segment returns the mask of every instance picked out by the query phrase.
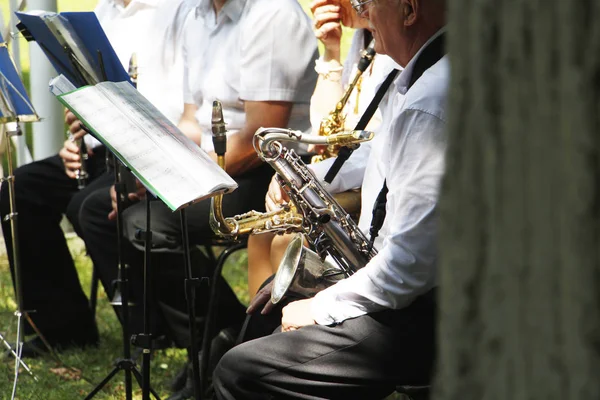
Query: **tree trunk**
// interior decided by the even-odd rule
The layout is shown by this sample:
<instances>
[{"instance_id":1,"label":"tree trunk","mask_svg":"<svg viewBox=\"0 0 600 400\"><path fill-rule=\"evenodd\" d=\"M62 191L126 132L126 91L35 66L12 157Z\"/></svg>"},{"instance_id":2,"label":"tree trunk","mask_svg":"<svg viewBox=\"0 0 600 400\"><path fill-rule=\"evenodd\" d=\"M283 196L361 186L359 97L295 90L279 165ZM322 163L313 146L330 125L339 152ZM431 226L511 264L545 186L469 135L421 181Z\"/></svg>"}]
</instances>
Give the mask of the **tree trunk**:
<instances>
[{"instance_id":1,"label":"tree trunk","mask_svg":"<svg viewBox=\"0 0 600 400\"><path fill-rule=\"evenodd\" d=\"M439 359L435 398L451 400L600 400L600 390L600 68L600 0L447 0L449 11L448 30L452 80L449 98L449 147L441 203L441 233Z\"/></svg>"}]
</instances>

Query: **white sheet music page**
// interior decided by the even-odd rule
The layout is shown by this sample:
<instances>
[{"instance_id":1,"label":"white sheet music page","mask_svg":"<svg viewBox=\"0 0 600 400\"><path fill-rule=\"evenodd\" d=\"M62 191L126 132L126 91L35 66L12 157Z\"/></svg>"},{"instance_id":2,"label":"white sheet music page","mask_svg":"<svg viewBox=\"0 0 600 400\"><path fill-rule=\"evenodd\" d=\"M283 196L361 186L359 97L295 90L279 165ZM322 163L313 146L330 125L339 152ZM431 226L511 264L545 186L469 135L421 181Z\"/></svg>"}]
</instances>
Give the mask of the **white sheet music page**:
<instances>
[{"instance_id":1,"label":"white sheet music page","mask_svg":"<svg viewBox=\"0 0 600 400\"><path fill-rule=\"evenodd\" d=\"M160 198L173 210L177 210L195 202L237 188L237 184L206 153L177 129L171 122L134 88L127 82L103 82L94 86L90 86L59 96L60 101L76 115L124 164L128 166L140 181L153 193Z\"/></svg>"}]
</instances>

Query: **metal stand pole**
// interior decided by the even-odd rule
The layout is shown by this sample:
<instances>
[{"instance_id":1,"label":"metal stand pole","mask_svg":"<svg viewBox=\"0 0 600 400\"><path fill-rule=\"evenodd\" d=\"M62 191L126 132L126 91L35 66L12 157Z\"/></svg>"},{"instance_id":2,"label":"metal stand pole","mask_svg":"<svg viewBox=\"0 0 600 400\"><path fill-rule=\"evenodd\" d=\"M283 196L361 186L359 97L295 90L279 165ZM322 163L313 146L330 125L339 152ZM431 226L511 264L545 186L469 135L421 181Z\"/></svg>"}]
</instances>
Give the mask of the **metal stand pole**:
<instances>
[{"instance_id":1,"label":"metal stand pole","mask_svg":"<svg viewBox=\"0 0 600 400\"><path fill-rule=\"evenodd\" d=\"M10 138L21 134L18 122L12 131L6 123L4 126L7 144L6 152L8 167L8 174L7 178L2 178L8 182L9 199L9 207L10 211L3 222L10 221L11 229L11 243L13 259L14 282L17 307L15 314L17 317L17 334L15 350L11 349L7 342L2 338L4 345L8 347L15 358L15 375L13 387L12 398L16 396L17 385L19 372L19 365L23 365L26 370L33 376L32 372L29 368L21 359L21 354L23 343L23 328L24 326L23 317L26 312L24 309L20 258L20 254L18 240L18 214L16 206L15 186L14 177L12 151L10 144Z\"/></svg>"},{"instance_id":2,"label":"metal stand pole","mask_svg":"<svg viewBox=\"0 0 600 400\"><path fill-rule=\"evenodd\" d=\"M129 299L127 273L127 267L123 260L123 243L122 236L123 230L122 213L124 197L126 193L119 169L119 161L115 159L114 167L115 179L115 189L117 193L117 219L116 217L119 275L117 282L117 286L121 292L122 300L122 311L123 353L124 358L117 360L114 368L103 381L99 383L85 399L87 400L91 399L122 369L125 373L125 392L126 400L132 400L132 373L140 387L144 388L144 380L141 374L137 369L136 362L131 357L131 339L129 331ZM156 399L160 400L157 393L151 389L149 389Z\"/></svg>"},{"instance_id":3,"label":"metal stand pole","mask_svg":"<svg viewBox=\"0 0 600 400\"><path fill-rule=\"evenodd\" d=\"M140 231L136 233L140 239L142 234L145 240L144 259L144 273L143 318L143 333L135 336L133 339L134 344L142 348L142 400L149 400L151 391L150 384L150 367L152 347L152 337L150 333L150 300L152 297L152 272L151 259L152 241L151 218L151 203L153 199L151 195L147 192L146 199L146 227L145 231Z\"/></svg>"},{"instance_id":4,"label":"metal stand pole","mask_svg":"<svg viewBox=\"0 0 600 400\"><path fill-rule=\"evenodd\" d=\"M187 220L185 207L180 212L182 235L182 239L184 247L185 290L187 304L190 336L190 349L192 361L193 383L194 396L195 400L201 400L202 396L200 380L200 363L198 358L199 354L198 345L196 341L197 336L195 299L196 301L196 288L199 287L202 281L198 278L193 278L192 274L190 250L188 236Z\"/></svg>"}]
</instances>

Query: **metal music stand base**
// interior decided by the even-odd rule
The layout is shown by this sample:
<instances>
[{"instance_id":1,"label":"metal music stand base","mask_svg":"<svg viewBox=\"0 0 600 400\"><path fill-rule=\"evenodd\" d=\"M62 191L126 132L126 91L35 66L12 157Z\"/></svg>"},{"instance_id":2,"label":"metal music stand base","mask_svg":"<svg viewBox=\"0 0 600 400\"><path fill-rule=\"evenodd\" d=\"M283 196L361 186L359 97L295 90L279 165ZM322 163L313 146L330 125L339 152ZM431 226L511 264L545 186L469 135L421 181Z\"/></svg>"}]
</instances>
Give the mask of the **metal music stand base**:
<instances>
[{"instance_id":1,"label":"metal music stand base","mask_svg":"<svg viewBox=\"0 0 600 400\"><path fill-rule=\"evenodd\" d=\"M8 123L4 123L5 139L7 143L6 152L8 168L8 176L0 179L7 182L9 197L9 213L5 218L3 222L10 221L11 229L11 243L13 260L14 282L17 307L17 311L13 314L17 317L17 329L16 350L5 340L4 336L0 335L0 340L10 353L16 359L15 370L15 376L13 388L12 399L16 394L16 390L18 378L18 370L17 365L22 366L37 382L37 379L31 370L21 358L20 354L24 342L23 337L24 317L27 319L32 327L40 337L51 353L54 354L53 350L49 345L42 333L38 330L28 316L32 311L24 311L20 258L18 239L18 214L16 206L16 199L14 183L14 176L12 150L10 141L12 136L18 136L23 135L17 119L15 123L16 129L12 130L8 128Z\"/></svg>"},{"instance_id":2,"label":"metal music stand base","mask_svg":"<svg viewBox=\"0 0 600 400\"><path fill-rule=\"evenodd\" d=\"M194 400L202 400L202 388L200 380L200 374L199 347L196 341L197 334L196 319L196 289L202 285L207 279L194 278L192 273L191 262L191 256L188 231L186 209L182 208L180 212L181 227L184 250L185 289L188 316L190 336L190 348L192 367Z\"/></svg>"},{"instance_id":3,"label":"metal music stand base","mask_svg":"<svg viewBox=\"0 0 600 400\"><path fill-rule=\"evenodd\" d=\"M148 374L144 371L144 376L138 371L136 362L131 355L131 344L133 337L130 337L129 330L129 295L128 290L126 266L123 260L123 241L122 237L123 229L122 223L123 199L122 194L125 193L125 188L120 175L119 168L119 161L115 159L114 167L115 179L115 188L117 192L117 238L118 254L119 276L117 280L117 286L121 293L122 303L122 310L121 317L123 336L123 358L117 360L114 364L114 368L85 398L85 400L91 399L115 376L121 371L125 371L125 396L126 400L132 400L133 395L132 390L132 374L145 394L144 400L149 399L149 392L158 400L161 400L156 392L150 388L148 379L143 379ZM150 340L143 340L149 335L137 335L138 340L136 342L142 346L144 357L144 370L149 367L146 367L146 359L150 356L149 346L151 345ZM90 133L89 128L81 127Z\"/></svg>"}]
</instances>

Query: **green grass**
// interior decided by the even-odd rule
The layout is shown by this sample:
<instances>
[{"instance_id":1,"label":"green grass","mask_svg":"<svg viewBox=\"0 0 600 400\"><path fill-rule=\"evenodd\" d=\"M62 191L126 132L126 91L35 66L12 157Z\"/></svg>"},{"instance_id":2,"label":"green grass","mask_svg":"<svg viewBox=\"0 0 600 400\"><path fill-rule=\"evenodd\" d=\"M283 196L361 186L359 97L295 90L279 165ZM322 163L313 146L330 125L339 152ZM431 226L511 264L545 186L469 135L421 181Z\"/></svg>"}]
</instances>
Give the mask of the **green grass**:
<instances>
[{"instance_id":1,"label":"green grass","mask_svg":"<svg viewBox=\"0 0 600 400\"><path fill-rule=\"evenodd\" d=\"M50 358L28 359L26 361L38 379L37 383L22 368L18 383L18 399L56 399L67 400L84 398L113 368L112 362L122 356L122 345L120 325L107 299L104 291L100 289L97 312L97 323L101 338L100 346L96 349L68 351L60 354L62 364ZM168 395L168 382L185 362L186 354L184 350L176 349L156 351L151 363L151 380L153 388L165 399ZM16 317L12 314L16 308L7 258L4 254L0 259L0 331L10 342L14 342L16 334ZM248 297L246 286L246 252L242 251L232 256L226 265L224 271L225 277L243 302L247 303ZM89 293L91 277L91 261L85 254L80 240L76 238L70 240L70 245L83 288ZM14 359L10 357L0 361L0 399L4 400L10 398L14 373ZM124 398L124 373L120 372L95 398L115 400ZM134 383L134 399L141 399L141 389Z\"/></svg>"}]
</instances>

